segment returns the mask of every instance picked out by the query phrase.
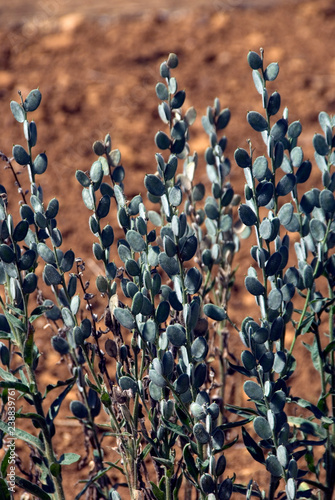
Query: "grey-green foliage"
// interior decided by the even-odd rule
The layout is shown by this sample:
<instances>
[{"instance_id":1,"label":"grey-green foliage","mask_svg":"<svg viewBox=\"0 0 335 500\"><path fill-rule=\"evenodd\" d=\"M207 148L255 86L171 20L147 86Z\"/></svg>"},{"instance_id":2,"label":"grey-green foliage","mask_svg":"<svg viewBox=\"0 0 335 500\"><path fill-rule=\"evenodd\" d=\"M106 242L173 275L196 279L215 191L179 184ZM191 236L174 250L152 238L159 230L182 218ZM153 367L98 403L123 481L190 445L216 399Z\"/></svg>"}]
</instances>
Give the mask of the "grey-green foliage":
<instances>
[{"instance_id":1,"label":"grey-green foliage","mask_svg":"<svg viewBox=\"0 0 335 500\"><path fill-rule=\"evenodd\" d=\"M249 268L245 283L247 291L255 297L260 310L258 322L249 317L244 320L240 334L247 349L241 354L242 367L234 367L249 378L244 385L244 392L255 405L256 416L253 421L255 432L261 440L258 445L247 431L243 432L244 443L254 459L264 464L271 475L270 498L279 486L279 477L285 480L287 498L293 499L302 495L300 487L306 469L315 473L316 481L314 485L322 488L320 481L321 468L325 469L324 498L330 498L334 487L334 461L330 458L334 450L334 364L334 220L335 158L334 119L324 112L319 113L319 122L323 133L314 135L315 160L321 172L321 186L305 192L302 186L310 176L312 165L309 160L305 160L303 150L297 143L303 128L299 122L289 123L287 108L278 118L280 107L280 95L276 92L269 96L266 82L275 80L279 71L278 63L272 63L264 70L262 54L250 52L248 56L256 89L262 98L264 114L252 111L247 114L247 121L255 131L261 133L266 151L264 156L254 157L251 141L249 151L239 148L235 151L235 161L245 174L245 203L240 206L239 215L244 225L255 229L257 243L250 251L255 264ZM311 359L321 378L320 399L313 403L296 397L299 387L292 390L290 377L295 371L294 347L299 336L311 332L314 338L312 345L302 342L311 354ZM311 437L316 435L323 440L324 454L317 466L314 462ZM308 409L310 414L297 419L292 417L292 403ZM295 233L294 255L290 256L290 233ZM328 321L328 333L324 339L320 329L323 321ZM306 456L305 466L296 464L301 456ZM293 328L294 335L290 342L286 334ZM308 497L313 493L311 487L302 494ZM299 307L294 301L300 297ZM309 428L310 418L315 423Z\"/></svg>"},{"instance_id":2,"label":"grey-green foliage","mask_svg":"<svg viewBox=\"0 0 335 500\"><path fill-rule=\"evenodd\" d=\"M230 111L216 98L201 120L209 141L203 162L189 146L190 128L197 117L193 107L183 111L186 95L179 87L173 71L178 65L178 57L172 53L160 66L161 80L155 87L162 130L153 135L156 148L156 172L145 175L144 185L150 204L149 210L143 193L126 199L126 170L109 134L92 145L97 158L86 171L77 170L76 178L82 188L82 200L89 213L88 225L92 234L92 252L101 270L95 280L96 290L85 280L85 263L70 249L65 249L57 221L59 202L54 198L46 202L34 176L44 174L48 163L46 153L33 154L37 141L37 129L29 114L42 102L40 90L33 90L22 103L10 102L14 118L22 124L27 146L13 146L14 161L29 168L30 200L21 188L20 220L16 225L7 210L5 187L0 186L0 282L5 291L0 318L0 345L2 401L6 406L9 385L23 395L35 413L26 414L41 431L38 439L27 432L24 439L34 448L34 463L41 488L30 481L24 483L25 490L41 498L64 498L61 468L79 459L79 455L66 453L58 460L51 441L56 431L54 421L67 394L76 386L69 409L72 417L79 420L90 443L94 460L94 472L76 498L86 493L107 499L121 498L109 472L114 467L124 476L132 499L140 488L150 499L179 498L183 482L188 493L193 488L201 498L228 500L235 493L273 498L283 478L286 498L311 497L314 486L329 500L334 489L334 416L329 400L334 408L334 248L335 176L331 169L335 161L333 131L334 119L321 112L318 119L323 132L314 136L315 160L322 174L322 189L313 188L303 193L303 185L310 177L312 165L297 142L303 128L298 120L289 124L287 110L278 118L282 100L277 90L269 96L267 86L278 77L279 67L276 62L264 67L263 53L249 52L248 59L256 89L261 96L264 112L249 111L246 119L254 131L263 135L265 154L254 157L253 147L235 149L235 162L243 170L246 181L243 204L228 180L232 164L226 156L227 138L222 134L230 122ZM257 320L247 316L239 328L230 320L228 307L235 274L233 263L242 241L254 229L257 235L244 285L261 309ZM43 396L35 373L41 355L34 340L34 321L43 315L47 322L51 345L68 364L70 379L46 386ZM238 476L224 477L229 449L239 438L226 435L229 429L242 426L244 446L269 475L269 491L265 494L264 485L239 485ZM295 371L294 347L298 336L313 332L313 344L304 343L322 382L319 402L310 402L299 397L299 387L292 389L290 377ZM224 380L234 370L245 375L244 392L254 406L240 407L227 405ZM227 349L227 325L236 328L244 345L238 365ZM104 449L106 436L115 438L121 461L114 463L105 462ZM141 464L149 454L155 463L157 477L147 477ZM103 407L110 421L102 437L95 420ZM321 342L321 320L329 315L329 337L327 343ZM313 444L325 447L323 460L314 463ZM47 409L45 399L49 392L62 386L62 390ZM288 407L294 403L305 410L303 416L292 417ZM296 233L294 265L288 233ZM22 367L14 370L14 347L22 359ZM313 477L311 484L304 476L303 456ZM197 182L198 168L206 170L207 182ZM115 212L123 234L116 242ZM293 326L294 338L289 347L285 331ZM100 299L105 311L101 318L94 311ZM328 293L317 286L319 278L328 283ZM326 487L321 484L321 467L326 468ZM241 418L229 421L227 409ZM7 462L3 460L0 473L6 473ZM6 425L1 423L0 432L9 433ZM297 298L303 301L302 309L294 303ZM37 308L31 305L37 291ZM252 421L254 433L246 428Z\"/></svg>"}]
</instances>

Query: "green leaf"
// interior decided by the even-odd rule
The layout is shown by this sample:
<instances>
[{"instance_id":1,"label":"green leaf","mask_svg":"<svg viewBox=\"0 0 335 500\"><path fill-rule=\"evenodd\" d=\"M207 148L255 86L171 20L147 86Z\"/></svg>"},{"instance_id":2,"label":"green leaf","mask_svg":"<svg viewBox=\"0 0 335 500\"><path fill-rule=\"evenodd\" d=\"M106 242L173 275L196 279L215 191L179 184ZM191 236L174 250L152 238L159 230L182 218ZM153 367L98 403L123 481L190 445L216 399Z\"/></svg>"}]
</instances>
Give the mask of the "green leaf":
<instances>
[{"instance_id":1,"label":"green leaf","mask_svg":"<svg viewBox=\"0 0 335 500\"><path fill-rule=\"evenodd\" d=\"M30 493L36 497L42 500L52 500L50 495L48 495L45 491L35 484L32 483L26 479L18 476L15 476L15 484L26 491Z\"/></svg>"},{"instance_id":2,"label":"green leaf","mask_svg":"<svg viewBox=\"0 0 335 500\"><path fill-rule=\"evenodd\" d=\"M43 456L45 452L43 443L39 440L39 439L34 436L23 430L19 429L16 427L14 433L12 427L10 427L4 422L0 420L0 430L1 430L12 437L19 439L20 439L26 442L30 445L37 448L41 453Z\"/></svg>"},{"instance_id":3,"label":"green leaf","mask_svg":"<svg viewBox=\"0 0 335 500\"><path fill-rule=\"evenodd\" d=\"M78 461L81 457L79 454L75 453L64 453L66 454L62 454L59 459L58 462L60 465L69 465L74 463Z\"/></svg>"},{"instance_id":4,"label":"green leaf","mask_svg":"<svg viewBox=\"0 0 335 500\"><path fill-rule=\"evenodd\" d=\"M264 464L265 463L264 454L262 450L253 439L243 426L242 427L242 435L244 444L250 454L254 460L262 464Z\"/></svg>"}]
</instances>

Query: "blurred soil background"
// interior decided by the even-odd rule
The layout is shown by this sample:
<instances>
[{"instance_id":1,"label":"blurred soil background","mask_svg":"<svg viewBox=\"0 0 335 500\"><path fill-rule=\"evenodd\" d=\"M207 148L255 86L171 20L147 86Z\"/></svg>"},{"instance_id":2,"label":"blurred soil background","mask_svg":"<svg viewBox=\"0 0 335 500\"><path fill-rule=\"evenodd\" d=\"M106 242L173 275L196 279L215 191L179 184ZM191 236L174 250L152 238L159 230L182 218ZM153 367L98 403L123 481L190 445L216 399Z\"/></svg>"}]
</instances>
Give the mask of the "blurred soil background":
<instances>
[{"instance_id":1,"label":"blurred soil background","mask_svg":"<svg viewBox=\"0 0 335 500\"><path fill-rule=\"evenodd\" d=\"M46 202L56 196L60 201L60 212L57 219L64 238L63 249L72 248L86 263L85 279L91 279L91 292L95 293L95 276L102 271L93 259L91 250L94 237L88 227L89 212L82 203L80 186L75 179L75 169L88 170L95 159L91 146L95 139L103 139L107 131L111 134L114 148L120 149L126 173L125 192L129 198L140 192L146 198L143 182L144 175L155 171L155 131L165 128L158 118L155 84L160 81L159 66L171 51L178 54L180 65L174 72L180 87L186 89L186 108L193 105L199 116L191 129L190 146L200 157L197 180L207 182L203 154L209 142L201 127L201 117L216 96L220 98L222 107L229 107L232 113L231 121L225 132L228 138L227 156L232 159L236 147L246 147L246 139L251 138L256 155L266 154L258 133L251 130L246 121L247 110L262 110L246 58L249 50L265 49L266 64L277 60L280 65L279 77L269 88L269 92L280 91L283 109L289 107L289 121L300 120L304 129L299 143L304 149L306 158L313 160L312 137L320 130L317 119L320 110L335 113L335 5L333 0L278 1L264 0L170 0L125 1L51 0L42 1L0 0L0 151L10 157L13 144L24 144L22 129L10 112L9 101L18 99L18 89L25 97L31 89L39 87L43 96L41 106L32 117L37 122L38 140L35 153L46 151L49 161L48 170L41 179ZM51 330L42 319L36 326L36 340L42 354L39 365L41 390L48 384L68 376L67 366L50 347ZM230 305L230 316L239 326L244 316L254 314L254 299L245 292L243 282L249 260L252 239L245 242L235 262L239 270ZM73 391L56 420L55 448L59 454L70 451L85 454L81 427L76 421L67 419L69 400L78 398ZM262 484L266 474L251 459L242 446L238 445L227 451L227 474L237 473L237 483L247 483L251 477ZM298 368L294 378L298 381L301 396L317 401L318 374L303 358L310 355L299 343L298 350ZM80 489L78 479L86 477L91 459L90 455L79 471L76 464L64 468L64 482L68 500L72 500ZM17 215L19 197L10 171L0 166L0 183L6 186L11 210ZM243 403L242 380L234 375L228 385L227 403ZM231 183L237 192L243 194L244 178L241 170L232 162ZM242 346L237 334L231 330L228 348L238 356ZM17 441L17 451L25 467L29 468L27 448ZM308 186L320 186L319 171L316 164ZM20 181L23 187L28 187L27 171L21 169ZM115 211L105 221L115 226ZM106 448L106 458L116 457L111 449ZM99 296L92 303L105 305ZM127 498L124 488L120 488L121 498ZM121 479L110 474L112 483ZM303 340L311 342L307 334Z\"/></svg>"}]
</instances>

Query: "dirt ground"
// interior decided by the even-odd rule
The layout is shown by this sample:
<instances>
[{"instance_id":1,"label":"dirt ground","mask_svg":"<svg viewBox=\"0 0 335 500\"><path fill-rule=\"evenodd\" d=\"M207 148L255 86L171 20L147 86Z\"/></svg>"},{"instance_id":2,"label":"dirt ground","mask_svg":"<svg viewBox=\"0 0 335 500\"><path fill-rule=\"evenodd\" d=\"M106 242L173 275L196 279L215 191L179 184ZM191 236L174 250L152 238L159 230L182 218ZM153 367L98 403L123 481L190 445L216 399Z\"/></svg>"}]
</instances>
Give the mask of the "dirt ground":
<instances>
[{"instance_id":1,"label":"dirt ground","mask_svg":"<svg viewBox=\"0 0 335 500\"><path fill-rule=\"evenodd\" d=\"M94 238L88 227L88 212L81 201L81 190L74 177L76 169L88 170L95 159L91 146L94 140L103 138L107 132L111 133L114 148L120 149L126 173L126 193L129 198L140 192L145 196L143 174L155 171L155 131L162 128L157 111L157 100L154 89L159 77L159 65L171 51L179 55L180 65L175 73L180 87L186 89L186 107L192 105L197 109L198 118L191 130L190 148L197 151L201 160L197 175L199 180L205 180L203 154L207 146L207 138L202 130L201 117L218 96L223 107L229 107L232 113L231 123L227 129L228 143L227 155L232 159L235 148L246 146L246 139L251 138L257 153L263 154L263 146L244 118L248 110L262 110L246 59L249 50L264 48L267 62L279 61L281 73L270 91L278 90L282 98L282 108L289 107L289 121L300 119L303 127L301 142L307 158L313 159L312 137L320 131L317 119L320 110L335 114L335 6L332 0L306 0L302 2L243 1L237 0L162 2L99 2L59 0L32 3L14 0L9 5L1 0L0 8L0 150L10 157L12 144L24 144L21 127L16 123L9 110L9 100L18 99L18 89L25 95L33 88L39 87L44 97L35 117L38 129L38 150L47 152L49 162L48 171L41 179L46 200L56 197L62 201L58 221L64 239L63 248L71 248L86 261L88 279L97 274L97 266L92 259L91 250ZM232 319L239 325L246 314L253 314L254 300L244 292L243 280L249 261L250 242L246 242L236 260L240 269L230 306ZM59 356L50 351L50 332L41 326L37 333L37 342L43 355L39 374L41 385L55 382L65 373L63 365L58 364ZM65 418L71 397L64 404L64 411L59 415L54 447L59 451L83 452L81 428ZM255 466L241 446L237 445L227 452L227 474L237 473L237 482L247 482L251 476L261 484L265 474ZM301 381L301 396L316 398L317 372L308 373L307 364L300 362L297 376ZM68 500L72 499L79 490L78 479L86 476L87 468L79 471L74 464L63 469ZM0 165L0 183L6 185L13 211L17 206L17 195L10 173ZM234 165L230 179L236 191L243 193L243 181L240 168ZM229 346L237 353L242 344L232 331ZM310 182L313 186L319 183L319 172L316 166ZM241 383L235 389L235 403L242 397ZM19 177L23 186L28 186L26 171ZM308 352L301 348L298 363ZM124 491L120 490L121 498L128 498Z\"/></svg>"}]
</instances>

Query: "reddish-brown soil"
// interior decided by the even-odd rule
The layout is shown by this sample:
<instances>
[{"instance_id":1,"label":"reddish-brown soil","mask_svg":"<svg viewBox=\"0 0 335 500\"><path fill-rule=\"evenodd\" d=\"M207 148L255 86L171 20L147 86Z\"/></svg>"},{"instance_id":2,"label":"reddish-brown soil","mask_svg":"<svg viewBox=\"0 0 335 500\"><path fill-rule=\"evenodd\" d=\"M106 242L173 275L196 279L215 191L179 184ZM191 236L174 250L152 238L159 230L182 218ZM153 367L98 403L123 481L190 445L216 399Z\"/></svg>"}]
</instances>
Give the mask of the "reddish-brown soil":
<instances>
[{"instance_id":1,"label":"reddish-brown soil","mask_svg":"<svg viewBox=\"0 0 335 500\"><path fill-rule=\"evenodd\" d=\"M246 139L251 138L257 153L263 154L263 144L245 121L247 110L261 110L261 103L253 84L246 58L248 51L264 47L266 62L279 61L281 73L270 91L278 90L282 98L282 109L288 105L290 121L300 119L303 129L300 145L304 148L306 158L313 158L312 137L319 128L317 117L320 110L335 113L335 8L332 0L307 0L302 2L248 1L184 2L174 2L173 8L155 0L145 3L115 2L111 8L99 2L95 9L87 0L76 2L55 0L30 6L21 0L14 0L7 6L0 5L0 150L10 156L13 143L24 143L21 127L16 123L9 109L9 100L18 99L17 90L25 94L39 86L43 95L41 106L35 115L38 131L38 150L47 152L49 163L47 172L41 179L46 201L56 196L61 203L58 221L64 240L64 249L71 248L86 261L87 279L93 278L91 288L95 291L94 276L100 271L90 252L94 238L88 227L89 212L82 203L80 187L75 180L75 169L88 170L95 159L91 146L94 140L103 139L107 131L111 133L114 148L120 148L126 173L125 190L128 197L141 193L145 196L143 181L144 174L155 170L155 131L163 127L158 118L155 85L159 78L159 65L171 51L179 55L180 65L175 72L180 88L185 88L187 93L186 106L194 105L199 116L191 130L190 147L199 153L198 180L206 180L203 154L208 143L199 120L216 96L220 98L222 106L231 108L232 118L227 130L228 142L227 155L232 158L235 148L246 146ZM43 321L37 325L36 340L42 353L39 369L41 388L67 375L66 366L59 364L59 356L50 349L51 330L43 328ZM246 241L236 260L240 268L230 305L231 317L239 325L244 316L254 312L254 300L244 292L243 278L249 263L250 241ZM57 452L70 451L84 453L82 431L75 421L66 419L69 401L75 397L74 393L65 401L63 410L57 418L57 432L54 441ZM247 483L251 476L262 484L265 472L255 465L241 445L237 445L227 452L227 475L236 472L238 482ZM301 396L317 401L318 375L303 359L309 354L302 348L299 352L297 376ZM79 490L78 479L86 477L89 465L78 471L77 465L64 467L64 481L67 499L72 500ZM10 172L1 166L0 181L8 189L10 206L14 212L17 207L17 195ZM236 191L242 194L244 179L240 169L233 165L231 181ZM230 403L243 401L241 378L234 376L234 394ZM232 330L228 347L238 355L242 344ZM26 449L18 443L17 450L25 464ZM319 171L316 167L310 184L318 185ZM23 170L20 181L24 187L28 185L27 174ZM107 447L105 457L112 458L112 451ZM125 491L120 489L121 498L127 498Z\"/></svg>"}]
</instances>

